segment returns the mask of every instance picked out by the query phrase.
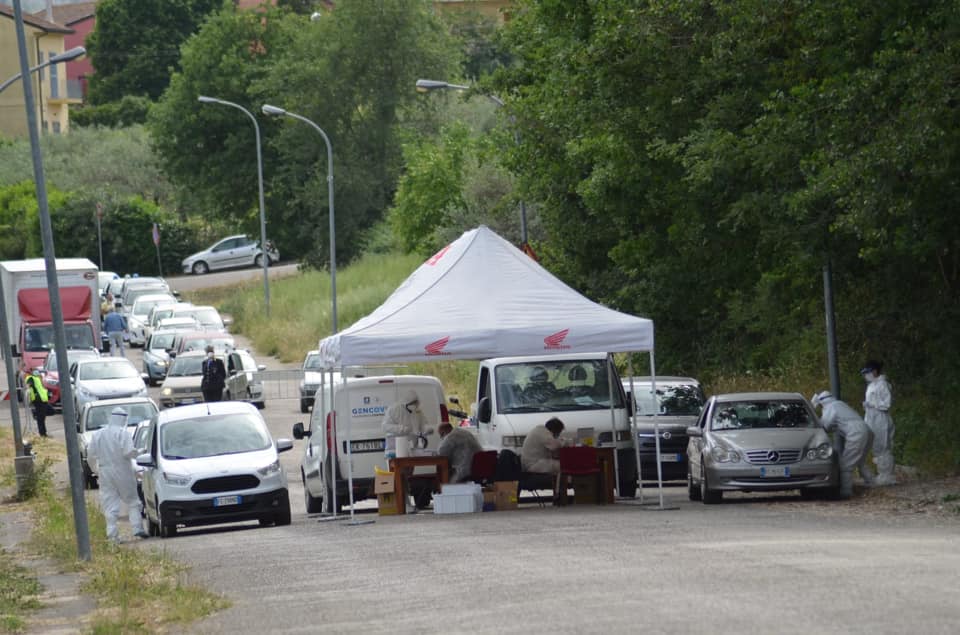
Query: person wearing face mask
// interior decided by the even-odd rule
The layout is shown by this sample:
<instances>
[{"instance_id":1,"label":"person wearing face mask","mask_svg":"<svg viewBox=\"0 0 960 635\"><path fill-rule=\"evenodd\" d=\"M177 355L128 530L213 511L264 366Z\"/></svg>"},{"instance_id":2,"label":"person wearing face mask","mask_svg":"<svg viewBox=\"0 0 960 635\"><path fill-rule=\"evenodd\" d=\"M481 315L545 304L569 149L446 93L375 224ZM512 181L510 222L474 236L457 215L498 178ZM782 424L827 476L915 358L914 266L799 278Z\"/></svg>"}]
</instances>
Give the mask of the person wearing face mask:
<instances>
[{"instance_id":1,"label":"person wearing face mask","mask_svg":"<svg viewBox=\"0 0 960 635\"><path fill-rule=\"evenodd\" d=\"M382 424L383 430L386 436L385 443L385 450L388 457L392 454L397 457L404 457L408 456L413 443L417 442L417 447L427 447L426 437L433 434L433 429L429 426L420 406L419 398L415 390L410 389L404 392L400 400L389 407L386 412ZM417 509L416 492L406 505L407 513L415 513ZM403 473L406 491L411 492L410 484L412 473ZM428 504L429 497L419 502ZM427 506L421 503L420 508Z\"/></svg>"},{"instance_id":2,"label":"person wearing face mask","mask_svg":"<svg viewBox=\"0 0 960 635\"><path fill-rule=\"evenodd\" d=\"M872 443L872 432L858 413L845 403L837 399L827 390L812 396L811 402L814 407L822 406L821 423L826 431L835 433L839 457L840 497L846 499L853 495L853 470L858 470L866 485L872 485L874 478L872 472L865 462L867 453Z\"/></svg>"},{"instance_id":3,"label":"person wearing face mask","mask_svg":"<svg viewBox=\"0 0 960 635\"><path fill-rule=\"evenodd\" d=\"M865 421L873 433L873 460L877 467L878 475L876 481L876 485L892 485L896 483L894 472L895 464L892 452L895 428L889 411L892 404L892 395L889 383L883 372L883 363L875 360L868 360L860 371L867 383L865 398L863 405L865 413Z\"/></svg>"},{"instance_id":4,"label":"person wearing face mask","mask_svg":"<svg viewBox=\"0 0 960 635\"><path fill-rule=\"evenodd\" d=\"M121 407L116 407L111 412L109 424L96 431L87 449L87 462L93 468L95 464L99 480L99 492L102 512L105 516L108 539L115 543L119 542L118 519L123 505L127 506L129 523L134 536L146 539L147 533L143 530L141 518L141 506L136 487L137 483L131 459L137 455L137 450L133 444L132 437L127 431L127 414Z\"/></svg>"},{"instance_id":5,"label":"person wearing face mask","mask_svg":"<svg viewBox=\"0 0 960 635\"><path fill-rule=\"evenodd\" d=\"M226 371L222 360L215 357L214 353L214 349L212 345L208 345L206 348L207 357L202 361L202 374L201 389L205 402L221 401L226 377Z\"/></svg>"}]
</instances>

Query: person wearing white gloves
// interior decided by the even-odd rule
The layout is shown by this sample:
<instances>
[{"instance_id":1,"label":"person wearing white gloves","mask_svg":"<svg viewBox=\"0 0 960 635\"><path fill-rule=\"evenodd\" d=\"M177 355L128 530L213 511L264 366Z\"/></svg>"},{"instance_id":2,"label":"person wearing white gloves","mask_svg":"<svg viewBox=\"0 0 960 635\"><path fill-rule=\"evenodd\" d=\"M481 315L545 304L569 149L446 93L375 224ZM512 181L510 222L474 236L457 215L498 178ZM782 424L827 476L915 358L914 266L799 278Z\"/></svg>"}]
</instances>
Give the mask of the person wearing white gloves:
<instances>
[{"instance_id":1,"label":"person wearing white gloves","mask_svg":"<svg viewBox=\"0 0 960 635\"><path fill-rule=\"evenodd\" d=\"M388 452L392 439L395 443L397 448L397 456L408 456L406 450L411 447L413 442L423 439L420 443L426 448L425 437L434 433L433 428L429 427L425 417L420 408L419 398L416 392L410 388L401 396L401 400L388 408L381 426L387 437Z\"/></svg>"},{"instance_id":2,"label":"person wearing white gloves","mask_svg":"<svg viewBox=\"0 0 960 635\"><path fill-rule=\"evenodd\" d=\"M127 413L119 406L112 410L108 425L96 431L87 449L87 463L96 462L99 485L99 493L102 512L105 518L108 539L115 543L119 542L118 518L123 504L127 506L130 525L134 536L144 538L148 537L142 526L140 501L137 493L135 472L131 460L139 453L133 444L132 437L127 431Z\"/></svg>"},{"instance_id":3,"label":"person wearing white gloves","mask_svg":"<svg viewBox=\"0 0 960 635\"><path fill-rule=\"evenodd\" d=\"M866 463L866 455L872 444L872 432L858 413L845 403L837 399L827 390L813 396L810 401L814 407L822 406L820 421L826 431L835 433L839 437L838 442L840 489L839 493L841 498L850 498L853 493L853 471L857 468L866 485L871 485L875 478Z\"/></svg>"},{"instance_id":4,"label":"person wearing white gloves","mask_svg":"<svg viewBox=\"0 0 960 635\"><path fill-rule=\"evenodd\" d=\"M892 393L886 376L882 374L883 366L880 361L868 360L860 371L867 383L865 398L863 405L865 413L865 421L873 433L873 460L877 467L878 473L876 485L892 485L896 483L894 471L896 465L892 454L895 428L889 411L892 405Z\"/></svg>"},{"instance_id":5,"label":"person wearing white gloves","mask_svg":"<svg viewBox=\"0 0 960 635\"><path fill-rule=\"evenodd\" d=\"M429 426L420 406L419 398L415 390L410 389L404 392L399 401L388 408L383 419L382 427L386 436L385 451L389 458L392 452L397 457L407 457L413 442L424 449L427 445L427 436L433 434L434 430ZM402 476L405 490L410 493L413 499L406 504L407 513L415 513L417 509L416 499L419 493L411 492L410 481L413 469L407 469ZM421 506L429 503L429 491L426 494L419 492Z\"/></svg>"}]
</instances>

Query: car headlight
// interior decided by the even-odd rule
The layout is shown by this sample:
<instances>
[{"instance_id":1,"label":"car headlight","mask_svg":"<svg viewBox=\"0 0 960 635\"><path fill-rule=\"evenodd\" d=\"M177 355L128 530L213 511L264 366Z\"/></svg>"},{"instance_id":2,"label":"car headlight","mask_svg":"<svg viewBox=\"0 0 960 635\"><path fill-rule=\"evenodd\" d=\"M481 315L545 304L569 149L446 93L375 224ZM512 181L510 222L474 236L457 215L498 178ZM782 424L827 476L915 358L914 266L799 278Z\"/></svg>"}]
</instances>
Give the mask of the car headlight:
<instances>
[{"instance_id":1,"label":"car headlight","mask_svg":"<svg viewBox=\"0 0 960 635\"><path fill-rule=\"evenodd\" d=\"M167 366L167 362L165 360L161 360L157 359L159 360L154 360L154 362L157 366L161 367L165 367Z\"/></svg>"},{"instance_id":2,"label":"car headlight","mask_svg":"<svg viewBox=\"0 0 960 635\"><path fill-rule=\"evenodd\" d=\"M831 444L826 442L819 445L817 449L818 458L822 459L826 459L830 458L833 454L833 448Z\"/></svg>"},{"instance_id":3,"label":"car headlight","mask_svg":"<svg viewBox=\"0 0 960 635\"><path fill-rule=\"evenodd\" d=\"M177 474L172 472L162 471L162 477L165 483L177 486L187 486L190 482L190 476Z\"/></svg>"},{"instance_id":4,"label":"car headlight","mask_svg":"<svg viewBox=\"0 0 960 635\"><path fill-rule=\"evenodd\" d=\"M166 396L170 396L174 393L173 392L172 388L167 387L162 389L162 395Z\"/></svg>"},{"instance_id":5,"label":"car headlight","mask_svg":"<svg viewBox=\"0 0 960 635\"><path fill-rule=\"evenodd\" d=\"M257 469L258 473L263 476L268 476L275 473L279 472L281 468L279 458L270 464L264 467Z\"/></svg>"},{"instance_id":6,"label":"car headlight","mask_svg":"<svg viewBox=\"0 0 960 635\"><path fill-rule=\"evenodd\" d=\"M716 446L711 449L711 456L713 460L720 463L724 463L728 462L732 463L736 463L740 461L740 456L738 452L721 447Z\"/></svg>"},{"instance_id":7,"label":"car headlight","mask_svg":"<svg viewBox=\"0 0 960 635\"><path fill-rule=\"evenodd\" d=\"M45 383L48 385L53 386L58 386L59 382L58 379L52 378L47 378Z\"/></svg>"}]
</instances>

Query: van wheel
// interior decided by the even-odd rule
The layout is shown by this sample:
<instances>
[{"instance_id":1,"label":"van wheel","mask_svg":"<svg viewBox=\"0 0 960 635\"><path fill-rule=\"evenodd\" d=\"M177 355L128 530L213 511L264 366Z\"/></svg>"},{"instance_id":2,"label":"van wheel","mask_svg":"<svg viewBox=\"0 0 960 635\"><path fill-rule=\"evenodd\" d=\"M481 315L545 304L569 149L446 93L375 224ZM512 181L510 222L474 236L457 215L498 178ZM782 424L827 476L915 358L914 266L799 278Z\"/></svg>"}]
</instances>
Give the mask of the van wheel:
<instances>
[{"instance_id":1,"label":"van wheel","mask_svg":"<svg viewBox=\"0 0 960 635\"><path fill-rule=\"evenodd\" d=\"M302 476L306 513L311 514L321 513L323 510L323 497L314 497L310 492L305 482L305 478Z\"/></svg>"},{"instance_id":2,"label":"van wheel","mask_svg":"<svg viewBox=\"0 0 960 635\"><path fill-rule=\"evenodd\" d=\"M161 538L169 538L177 536L177 526L176 522L170 523L165 523L158 506L157 510L157 514L159 530L159 534Z\"/></svg>"},{"instance_id":3,"label":"van wheel","mask_svg":"<svg viewBox=\"0 0 960 635\"><path fill-rule=\"evenodd\" d=\"M632 478L627 474L625 470L621 470L619 477L619 493L621 497L630 498L634 498L638 487L636 477Z\"/></svg>"},{"instance_id":4,"label":"van wheel","mask_svg":"<svg viewBox=\"0 0 960 635\"><path fill-rule=\"evenodd\" d=\"M277 513L274 520L276 526L287 526L291 524L292 520L291 510L289 504L286 507L286 508Z\"/></svg>"}]
</instances>

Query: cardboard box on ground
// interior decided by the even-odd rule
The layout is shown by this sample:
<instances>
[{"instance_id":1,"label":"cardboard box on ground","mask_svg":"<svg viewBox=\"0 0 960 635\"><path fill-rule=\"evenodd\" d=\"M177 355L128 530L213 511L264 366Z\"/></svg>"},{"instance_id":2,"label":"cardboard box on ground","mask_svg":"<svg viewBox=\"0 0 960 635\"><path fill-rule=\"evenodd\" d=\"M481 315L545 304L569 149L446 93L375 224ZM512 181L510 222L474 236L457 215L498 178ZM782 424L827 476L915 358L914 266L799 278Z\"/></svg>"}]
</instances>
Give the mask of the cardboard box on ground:
<instances>
[{"instance_id":1,"label":"cardboard box on ground","mask_svg":"<svg viewBox=\"0 0 960 635\"><path fill-rule=\"evenodd\" d=\"M494 499L495 507L497 511L513 510L518 508L518 493L519 481L499 481L494 483Z\"/></svg>"},{"instance_id":2,"label":"cardboard box on ground","mask_svg":"<svg viewBox=\"0 0 960 635\"><path fill-rule=\"evenodd\" d=\"M375 476L374 491L377 496L378 502L378 515L394 515L398 514L398 502L394 489L395 481L393 472L383 472L378 467L375 471Z\"/></svg>"}]
</instances>

